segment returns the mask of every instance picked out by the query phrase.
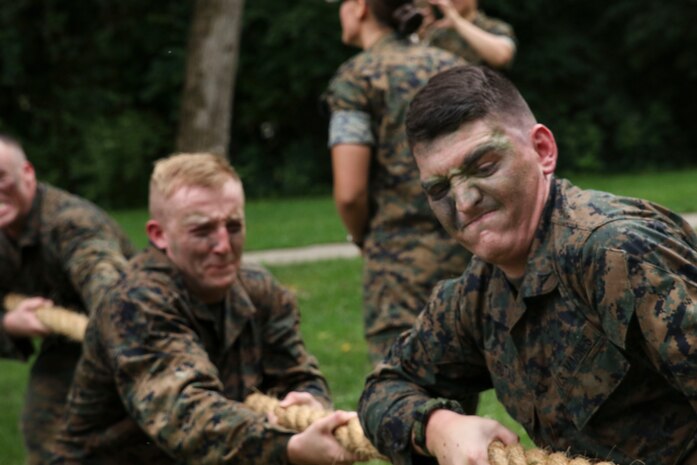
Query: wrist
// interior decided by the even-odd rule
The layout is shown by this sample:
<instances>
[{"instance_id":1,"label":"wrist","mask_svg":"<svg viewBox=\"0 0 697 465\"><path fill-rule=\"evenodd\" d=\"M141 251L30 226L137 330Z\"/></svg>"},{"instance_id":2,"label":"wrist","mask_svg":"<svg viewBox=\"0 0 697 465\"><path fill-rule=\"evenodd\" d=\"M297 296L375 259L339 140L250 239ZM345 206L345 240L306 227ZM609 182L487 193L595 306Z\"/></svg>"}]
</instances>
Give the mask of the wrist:
<instances>
[{"instance_id":1,"label":"wrist","mask_svg":"<svg viewBox=\"0 0 697 465\"><path fill-rule=\"evenodd\" d=\"M414 445L418 450L427 455L432 455L427 446L427 427L430 419L435 412L441 410L445 410L464 415L464 411L462 407L457 401L441 398L435 398L429 400L416 409L414 417L415 419L412 432Z\"/></svg>"},{"instance_id":2,"label":"wrist","mask_svg":"<svg viewBox=\"0 0 697 465\"><path fill-rule=\"evenodd\" d=\"M362 237L358 238L349 233L346 237L347 242L353 243L355 245L359 248L362 249L364 244L364 238Z\"/></svg>"}]
</instances>

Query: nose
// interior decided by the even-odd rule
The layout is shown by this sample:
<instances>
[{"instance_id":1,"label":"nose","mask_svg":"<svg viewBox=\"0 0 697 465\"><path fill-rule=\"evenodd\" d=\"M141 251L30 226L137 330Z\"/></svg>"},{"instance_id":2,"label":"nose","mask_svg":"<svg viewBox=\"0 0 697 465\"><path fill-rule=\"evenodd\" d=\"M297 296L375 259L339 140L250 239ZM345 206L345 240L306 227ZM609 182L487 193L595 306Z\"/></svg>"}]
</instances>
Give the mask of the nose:
<instances>
[{"instance_id":1,"label":"nose","mask_svg":"<svg viewBox=\"0 0 697 465\"><path fill-rule=\"evenodd\" d=\"M480 190L472 183L467 180L455 182L454 181L452 189L457 211L464 214L467 214L476 209L481 201L482 197Z\"/></svg>"},{"instance_id":2,"label":"nose","mask_svg":"<svg viewBox=\"0 0 697 465\"><path fill-rule=\"evenodd\" d=\"M224 226L222 226L217 228L211 238L211 244L213 252L219 254L225 254L230 252L231 248L230 237L227 228Z\"/></svg>"}]
</instances>

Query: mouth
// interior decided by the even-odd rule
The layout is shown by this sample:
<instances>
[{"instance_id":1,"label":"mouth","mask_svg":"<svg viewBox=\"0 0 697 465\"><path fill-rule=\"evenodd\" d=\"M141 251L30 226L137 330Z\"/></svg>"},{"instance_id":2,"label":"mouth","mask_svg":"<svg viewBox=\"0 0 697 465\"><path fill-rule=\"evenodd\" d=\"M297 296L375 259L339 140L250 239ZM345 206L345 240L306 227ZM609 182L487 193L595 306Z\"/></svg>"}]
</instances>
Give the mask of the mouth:
<instances>
[{"instance_id":1,"label":"mouth","mask_svg":"<svg viewBox=\"0 0 697 465\"><path fill-rule=\"evenodd\" d=\"M489 210L479 214L473 218L470 219L464 223L461 229L463 231L476 224L480 222L494 212L494 210Z\"/></svg>"}]
</instances>

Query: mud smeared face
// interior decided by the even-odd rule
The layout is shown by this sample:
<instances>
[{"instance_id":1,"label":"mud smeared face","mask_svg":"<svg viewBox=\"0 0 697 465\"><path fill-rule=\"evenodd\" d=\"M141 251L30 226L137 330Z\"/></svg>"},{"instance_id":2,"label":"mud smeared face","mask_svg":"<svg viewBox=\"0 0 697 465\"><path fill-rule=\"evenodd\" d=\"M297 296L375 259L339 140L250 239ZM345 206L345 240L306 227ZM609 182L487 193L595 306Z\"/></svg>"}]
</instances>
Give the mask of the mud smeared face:
<instances>
[{"instance_id":1,"label":"mud smeared face","mask_svg":"<svg viewBox=\"0 0 697 465\"><path fill-rule=\"evenodd\" d=\"M446 230L467 249L487 262L506 268L524 266L547 194L549 169L531 142L530 134L514 128L504 128L483 119L463 126L454 133L442 136L429 143L415 145L414 151L423 187L435 214Z\"/></svg>"},{"instance_id":2,"label":"mud smeared face","mask_svg":"<svg viewBox=\"0 0 697 465\"><path fill-rule=\"evenodd\" d=\"M0 228L11 237L17 237L20 233L26 216L30 210L36 192L36 180L33 167L15 147L0 142Z\"/></svg>"}]
</instances>

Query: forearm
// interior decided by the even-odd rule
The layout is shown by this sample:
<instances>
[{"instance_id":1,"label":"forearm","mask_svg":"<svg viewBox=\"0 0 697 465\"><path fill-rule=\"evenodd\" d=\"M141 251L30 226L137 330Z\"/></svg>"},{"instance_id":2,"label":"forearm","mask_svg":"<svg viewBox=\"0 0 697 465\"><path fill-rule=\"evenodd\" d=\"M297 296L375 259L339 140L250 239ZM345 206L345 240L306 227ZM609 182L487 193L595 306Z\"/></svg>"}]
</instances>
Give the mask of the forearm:
<instances>
[{"instance_id":1,"label":"forearm","mask_svg":"<svg viewBox=\"0 0 697 465\"><path fill-rule=\"evenodd\" d=\"M405 464L410 464L418 453L412 446L413 432L415 421L414 413L430 399L425 393L413 385L402 380L394 379L378 379L373 375L368 380L359 402L358 411L360 421L366 435L379 451L389 457L394 463Z\"/></svg>"},{"instance_id":2,"label":"forearm","mask_svg":"<svg viewBox=\"0 0 697 465\"><path fill-rule=\"evenodd\" d=\"M332 167L334 183L333 191L336 208L347 230L355 243L361 244L368 229L370 219L369 174L371 159L371 146L363 144L339 144L332 147Z\"/></svg>"},{"instance_id":3,"label":"forearm","mask_svg":"<svg viewBox=\"0 0 697 465\"><path fill-rule=\"evenodd\" d=\"M123 276L127 268L127 261L115 238L111 241L107 238L93 237L86 237L81 240L81 245L66 259L67 267L70 273L73 286L79 291L87 311L91 313L103 305L107 292L113 289Z\"/></svg>"},{"instance_id":4,"label":"forearm","mask_svg":"<svg viewBox=\"0 0 697 465\"><path fill-rule=\"evenodd\" d=\"M369 202L367 192L350 200L340 199L335 197L336 208L343 223L355 243L359 244L363 242L366 233L368 229L369 219Z\"/></svg>"},{"instance_id":5,"label":"forearm","mask_svg":"<svg viewBox=\"0 0 697 465\"><path fill-rule=\"evenodd\" d=\"M501 68L505 66L512 60L515 53L515 43L509 37L493 34L482 29L471 22L459 16L453 16L451 19L455 29L462 38L469 43L473 50L489 65L496 68Z\"/></svg>"}]
</instances>

